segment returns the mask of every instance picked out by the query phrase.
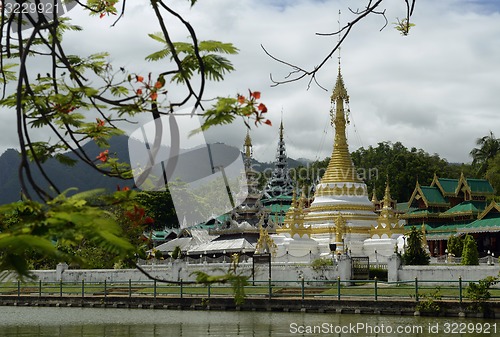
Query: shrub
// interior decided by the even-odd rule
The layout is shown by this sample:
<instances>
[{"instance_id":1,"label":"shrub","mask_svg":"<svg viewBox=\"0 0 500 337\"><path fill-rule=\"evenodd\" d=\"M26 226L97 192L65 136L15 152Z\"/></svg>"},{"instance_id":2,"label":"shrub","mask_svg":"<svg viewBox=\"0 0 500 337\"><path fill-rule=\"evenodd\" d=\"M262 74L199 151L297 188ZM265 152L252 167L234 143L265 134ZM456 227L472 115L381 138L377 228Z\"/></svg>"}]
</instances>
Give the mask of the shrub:
<instances>
[{"instance_id":1,"label":"shrub","mask_svg":"<svg viewBox=\"0 0 500 337\"><path fill-rule=\"evenodd\" d=\"M319 271L326 268L326 267L333 266L333 260L331 259L327 259L320 258L316 259L311 262L311 266L314 271Z\"/></svg>"},{"instance_id":2,"label":"shrub","mask_svg":"<svg viewBox=\"0 0 500 337\"><path fill-rule=\"evenodd\" d=\"M430 261L430 256L425 250L423 246L423 236L421 231L417 230L415 226L413 226L410 231L407 241L407 246L404 253L402 257L405 265L428 265Z\"/></svg>"},{"instance_id":3,"label":"shrub","mask_svg":"<svg viewBox=\"0 0 500 337\"><path fill-rule=\"evenodd\" d=\"M178 259L180 258L182 253L181 250L180 246L176 246L173 251L171 255L172 258L174 259Z\"/></svg>"},{"instance_id":4,"label":"shrub","mask_svg":"<svg viewBox=\"0 0 500 337\"><path fill-rule=\"evenodd\" d=\"M466 235L465 239L464 240L464 246L462 254L462 264L465 265L478 265L479 263L479 255L476 242L474 238L470 235Z\"/></svg>"},{"instance_id":5,"label":"shrub","mask_svg":"<svg viewBox=\"0 0 500 337\"><path fill-rule=\"evenodd\" d=\"M374 279L376 276L378 280L387 281L388 279L388 272L386 269L378 268L370 268L369 273L369 274L370 279Z\"/></svg>"},{"instance_id":6,"label":"shrub","mask_svg":"<svg viewBox=\"0 0 500 337\"><path fill-rule=\"evenodd\" d=\"M460 257L462 256L464 241L462 237L458 237L453 235L449 237L447 244L448 253L454 255L452 256Z\"/></svg>"},{"instance_id":7,"label":"shrub","mask_svg":"<svg viewBox=\"0 0 500 337\"><path fill-rule=\"evenodd\" d=\"M472 282L465 288L465 296L470 299L472 303L469 307L469 310L475 311L479 311L484 312L488 310L486 303L488 299L490 299L491 295L489 291L490 287L500 282L500 276L495 277L489 276L484 279L479 280L477 284Z\"/></svg>"},{"instance_id":8,"label":"shrub","mask_svg":"<svg viewBox=\"0 0 500 337\"><path fill-rule=\"evenodd\" d=\"M436 287L434 291L429 294L420 295L424 298L416 305L416 310L422 312L427 313L431 313L436 315L440 313L442 309L440 302L442 298L441 291L440 287Z\"/></svg>"}]
</instances>

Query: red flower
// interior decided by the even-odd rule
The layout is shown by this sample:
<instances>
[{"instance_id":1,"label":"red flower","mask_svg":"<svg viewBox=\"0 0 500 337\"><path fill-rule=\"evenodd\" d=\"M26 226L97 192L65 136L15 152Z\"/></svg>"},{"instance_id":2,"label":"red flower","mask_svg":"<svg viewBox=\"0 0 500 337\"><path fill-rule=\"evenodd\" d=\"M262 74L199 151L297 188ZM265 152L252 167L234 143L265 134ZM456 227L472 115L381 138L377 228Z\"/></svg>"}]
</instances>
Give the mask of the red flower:
<instances>
[{"instance_id":1,"label":"red flower","mask_svg":"<svg viewBox=\"0 0 500 337\"><path fill-rule=\"evenodd\" d=\"M245 102L245 97L241 95L238 94L237 98L239 103L242 104L246 103Z\"/></svg>"},{"instance_id":2,"label":"red flower","mask_svg":"<svg viewBox=\"0 0 500 337\"><path fill-rule=\"evenodd\" d=\"M154 86L155 88L159 89L164 85L159 81L157 81Z\"/></svg>"},{"instance_id":3,"label":"red flower","mask_svg":"<svg viewBox=\"0 0 500 337\"><path fill-rule=\"evenodd\" d=\"M105 15L104 11L103 13L100 14L100 19L102 19Z\"/></svg>"},{"instance_id":4,"label":"red flower","mask_svg":"<svg viewBox=\"0 0 500 337\"><path fill-rule=\"evenodd\" d=\"M267 119L264 123L270 126L272 126L272 124L271 120Z\"/></svg>"},{"instance_id":5,"label":"red flower","mask_svg":"<svg viewBox=\"0 0 500 337\"><path fill-rule=\"evenodd\" d=\"M105 125L105 121L102 120L98 118L96 118L97 126L99 127L103 127Z\"/></svg>"},{"instance_id":6,"label":"red flower","mask_svg":"<svg viewBox=\"0 0 500 337\"><path fill-rule=\"evenodd\" d=\"M101 161L102 162L106 162L108 159L109 154L109 150L106 150L102 152L95 158Z\"/></svg>"},{"instance_id":7,"label":"red flower","mask_svg":"<svg viewBox=\"0 0 500 337\"><path fill-rule=\"evenodd\" d=\"M143 91L142 93L142 89L137 89L136 93L138 94L136 95L142 95Z\"/></svg>"},{"instance_id":8,"label":"red flower","mask_svg":"<svg viewBox=\"0 0 500 337\"><path fill-rule=\"evenodd\" d=\"M258 110L262 112L262 113L266 113L268 111L266 106L262 103L260 103L258 107Z\"/></svg>"},{"instance_id":9,"label":"red flower","mask_svg":"<svg viewBox=\"0 0 500 337\"><path fill-rule=\"evenodd\" d=\"M155 92L152 92L150 96L150 97L152 100L156 100L158 96L159 95Z\"/></svg>"},{"instance_id":10,"label":"red flower","mask_svg":"<svg viewBox=\"0 0 500 337\"><path fill-rule=\"evenodd\" d=\"M143 82L144 81L144 77L142 76L137 75L136 78L137 81L139 82Z\"/></svg>"},{"instance_id":11,"label":"red flower","mask_svg":"<svg viewBox=\"0 0 500 337\"><path fill-rule=\"evenodd\" d=\"M254 91L256 92L250 92L250 96L256 99L256 100L260 99L261 93L258 91Z\"/></svg>"}]
</instances>

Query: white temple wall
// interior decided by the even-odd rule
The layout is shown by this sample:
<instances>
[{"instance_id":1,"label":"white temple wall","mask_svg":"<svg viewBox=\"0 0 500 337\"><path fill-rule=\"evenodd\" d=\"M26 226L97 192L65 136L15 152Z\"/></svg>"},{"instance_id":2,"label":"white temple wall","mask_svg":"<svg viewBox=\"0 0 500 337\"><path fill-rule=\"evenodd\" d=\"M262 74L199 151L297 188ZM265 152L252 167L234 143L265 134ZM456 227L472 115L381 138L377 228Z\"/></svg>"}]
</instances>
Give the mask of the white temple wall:
<instances>
[{"instance_id":1,"label":"white temple wall","mask_svg":"<svg viewBox=\"0 0 500 337\"><path fill-rule=\"evenodd\" d=\"M51 270L33 271L34 275L43 282L72 282L79 283L83 280L86 282L108 282L125 283L131 280L135 282L152 282L142 273L136 269L121 269L117 270L111 269L79 270L67 269L61 270ZM336 266L328 267L324 267L316 271L306 263L288 262L277 262L273 263L271 273L273 281L289 281L282 285L298 286L302 275L306 281L316 280L335 280L338 275L338 269ZM201 271L211 275L221 275L227 272L230 264L226 263L192 264L188 264L184 262L176 262L166 265L157 265L141 266L153 276L163 279L173 281L195 281L196 275L191 274L195 271ZM269 270L267 264L255 266L255 281L268 281ZM238 271L248 276L250 281L252 281L252 262L247 263L241 263L238 267ZM13 278L5 281L15 281Z\"/></svg>"}]
</instances>

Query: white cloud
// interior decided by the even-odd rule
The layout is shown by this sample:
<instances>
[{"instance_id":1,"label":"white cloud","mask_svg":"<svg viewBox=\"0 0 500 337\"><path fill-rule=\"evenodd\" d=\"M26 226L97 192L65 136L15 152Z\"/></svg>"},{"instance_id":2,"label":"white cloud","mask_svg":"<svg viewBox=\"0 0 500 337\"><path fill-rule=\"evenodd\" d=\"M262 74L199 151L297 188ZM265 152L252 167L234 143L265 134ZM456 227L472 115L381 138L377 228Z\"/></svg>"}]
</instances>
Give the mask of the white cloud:
<instances>
[{"instance_id":1,"label":"white cloud","mask_svg":"<svg viewBox=\"0 0 500 337\"><path fill-rule=\"evenodd\" d=\"M401 141L405 146L421 148L430 153L437 153L450 161L467 162L476 138L486 135L491 130L500 137L500 126L496 120L500 104L500 62L500 8L496 1L451 0L439 2L417 1L414 17L415 26L408 37L403 37L389 24L404 16L404 3L386 1L389 25L379 33L385 19L375 15L354 28L342 49L342 71L351 102L352 122L348 130L351 151L360 146L374 146L383 141ZM270 162L274 157L280 116L283 110L288 154L293 157L323 158L330 155L334 133L329 126L330 93L338 73L336 56L325 65L318 75L318 82L327 88L327 92L314 85L307 91L307 80L271 88L269 74L278 79L285 77L289 70L266 56L260 47L261 43L277 57L309 69L317 65L336 42L338 37L317 37L315 32L332 32L338 28L338 9L342 11L341 21L345 22L353 17L348 8L350 1L316 1L308 0L280 1L220 0L200 1L191 9L187 0L177 1L182 13L196 29L201 39L215 39L234 43L240 50L239 56L231 57L237 70L220 83L212 83L207 88L208 97L218 95L227 96L245 92L249 89L262 91L262 100L268 107L273 127L262 126L252 130L255 158ZM140 73L155 72L155 65L144 61L144 57L161 46L147 37L147 33L158 31L157 23L151 19L152 10L145 0L128 1L127 15L113 28L107 28L114 18L97 19L74 9L69 13L76 23L85 27L85 32L70 34L64 43L76 53L109 51L117 66L123 66ZM245 132L241 122L231 127L212 131L209 136L241 147ZM2 149L15 145L15 129L0 133ZM173 34L178 40L187 37L186 31L175 30ZM9 124L14 122L14 116L2 116Z\"/></svg>"}]
</instances>

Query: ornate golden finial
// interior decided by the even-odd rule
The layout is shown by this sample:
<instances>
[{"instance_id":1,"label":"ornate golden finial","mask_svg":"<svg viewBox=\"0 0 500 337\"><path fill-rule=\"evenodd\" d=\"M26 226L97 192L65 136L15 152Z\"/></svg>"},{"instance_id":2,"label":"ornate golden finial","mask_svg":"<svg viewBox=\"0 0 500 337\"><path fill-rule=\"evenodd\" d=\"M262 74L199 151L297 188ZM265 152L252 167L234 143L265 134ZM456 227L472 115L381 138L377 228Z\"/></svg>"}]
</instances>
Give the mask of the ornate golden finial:
<instances>
[{"instance_id":1,"label":"ornate golden finial","mask_svg":"<svg viewBox=\"0 0 500 337\"><path fill-rule=\"evenodd\" d=\"M259 238L256 245L256 249L255 252L259 254L268 253L269 253L273 256L275 256L277 251L277 246L274 241L269 235L267 229L264 229L261 222L259 222ZM262 221L263 223L263 219L262 217Z\"/></svg>"},{"instance_id":2,"label":"ornate golden finial","mask_svg":"<svg viewBox=\"0 0 500 337\"><path fill-rule=\"evenodd\" d=\"M422 225L421 229L422 233L422 244L424 248L427 246L426 231L426 229L424 221L422 221Z\"/></svg>"},{"instance_id":3,"label":"ornate golden finial","mask_svg":"<svg viewBox=\"0 0 500 337\"><path fill-rule=\"evenodd\" d=\"M344 101L349 102L349 96L345 87L345 86L341 72L340 66L339 66L337 79L336 82L331 98L332 102L336 103L340 100ZM342 107L343 107L343 102L341 103ZM339 110L337 107L337 111ZM343 110L342 113L343 115Z\"/></svg>"},{"instance_id":4,"label":"ornate golden finial","mask_svg":"<svg viewBox=\"0 0 500 337\"><path fill-rule=\"evenodd\" d=\"M348 104L349 98L339 68L339 72L336 84L332 94L332 102L335 106L335 115L332 107L331 115L332 119L332 124L335 128L334 146L332 154L326 171L320 183L356 182L361 182L358 176L350 155L346 135L346 117L344 107L344 103Z\"/></svg>"},{"instance_id":5,"label":"ornate golden finial","mask_svg":"<svg viewBox=\"0 0 500 337\"><path fill-rule=\"evenodd\" d=\"M376 203L378 203L378 200L376 196L376 189L374 185L372 196L371 202L375 204Z\"/></svg>"},{"instance_id":6,"label":"ornate golden finial","mask_svg":"<svg viewBox=\"0 0 500 337\"><path fill-rule=\"evenodd\" d=\"M299 200L299 209L303 209L305 207L307 199L306 194L306 185L304 184L302 188L302 192L301 196Z\"/></svg>"},{"instance_id":7,"label":"ornate golden finial","mask_svg":"<svg viewBox=\"0 0 500 337\"><path fill-rule=\"evenodd\" d=\"M390 208L391 206L392 199L391 199L389 183L388 174L387 177L385 192L383 200L383 207L386 208Z\"/></svg>"}]
</instances>

